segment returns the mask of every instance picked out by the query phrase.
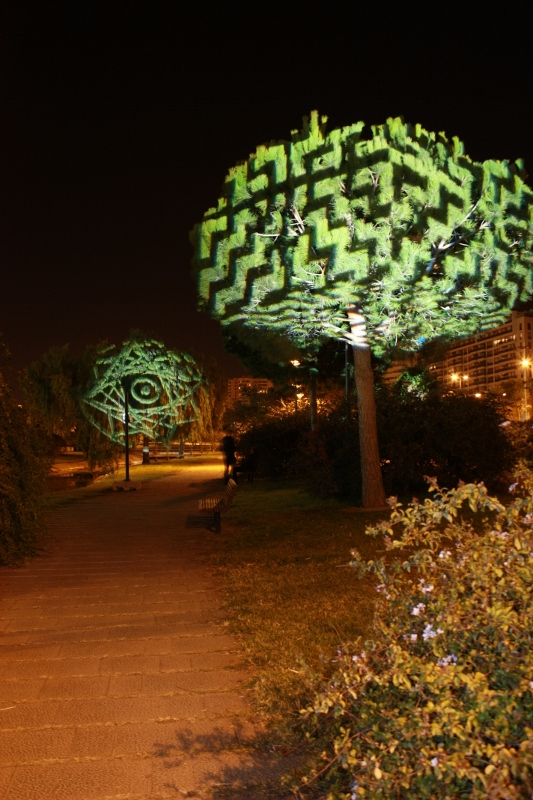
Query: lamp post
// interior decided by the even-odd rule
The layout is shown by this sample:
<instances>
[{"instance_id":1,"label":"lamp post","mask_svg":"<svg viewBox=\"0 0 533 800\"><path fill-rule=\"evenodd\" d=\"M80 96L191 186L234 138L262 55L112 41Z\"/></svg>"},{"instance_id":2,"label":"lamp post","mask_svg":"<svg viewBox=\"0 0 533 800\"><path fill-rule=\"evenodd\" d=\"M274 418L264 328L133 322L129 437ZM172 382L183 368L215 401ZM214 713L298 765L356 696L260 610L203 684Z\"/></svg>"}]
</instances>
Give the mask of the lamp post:
<instances>
[{"instance_id":1,"label":"lamp post","mask_svg":"<svg viewBox=\"0 0 533 800\"><path fill-rule=\"evenodd\" d=\"M309 370L310 379L309 388L310 422L312 432L316 429L317 405L316 388L318 372L316 368L311 367ZM296 368L301 367L301 362L298 360L291 360L291 364ZM295 403L296 411L298 408L298 393L295 399Z\"/></svg>"},{"instance_id":2,"label":"lamp post","mask_svg":"<svg viewBox=\"0 0 533 800\"><path fill-rule=\"evenodd\" d=\"M348 407L349 399L349 346L348 342L345 342L345 349L344 353L345 359L344 361L345 365L345 398L346 404Z\"/></svg>"},{"instance_id":3,"label":"lamp post","mask_svg":"<svg viewBox=\"0 0 533 800\"><path fill-rule=\"evenodd\" d=\"M298 412L298 401L304 396L300 391L300 384L292 384L296 390L295 397L295 411ZM301 362L295 359L290 361L291 365L296 368L300 366Z\"/></svg>"},{"instance_id":4,"label":"lamp post","mask_svg":"<svg viewBox=\"0 0 533 800\"><path fill-rule=\"evenodd\" d=\"M123 385L125 400L124 426L125 446L125 481L130 482L129 467L129 386L128 382L124 380Z\"/></svg>"},{"instance_id":5,"label":"lamp post","mask_svg":"<svg viewBox=\"0 0 533 800\"><path fill-rule=\"evenodd\" d=\"M524 400L524 404L523 421L527 421L528 417L527 388L527 369L531 367L531 361L527 358L523 358L521 363L523 370L523 380Z\"/></svg>"}]
</instances>

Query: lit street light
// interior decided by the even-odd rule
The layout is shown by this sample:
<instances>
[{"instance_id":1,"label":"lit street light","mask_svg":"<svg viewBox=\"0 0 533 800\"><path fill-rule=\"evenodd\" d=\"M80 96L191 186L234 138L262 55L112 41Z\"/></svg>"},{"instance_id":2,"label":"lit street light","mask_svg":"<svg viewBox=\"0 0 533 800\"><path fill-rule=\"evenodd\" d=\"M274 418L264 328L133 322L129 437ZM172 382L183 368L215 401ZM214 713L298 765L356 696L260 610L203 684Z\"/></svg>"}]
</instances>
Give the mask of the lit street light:
<instances>
[{"instance_id":1,"label":"lit street light","mask_svg":"<svg viewBox=\"0 0 533 800\"><path fill-rule=\"evenodd\" d=\"M452 373L450 377L453 384L459 383L459 388L462 388L463 384L463 380L464 381L468 382L469 376L465 374L464 375L460 375L456 373Z\"/></svg>"}]
</instances>

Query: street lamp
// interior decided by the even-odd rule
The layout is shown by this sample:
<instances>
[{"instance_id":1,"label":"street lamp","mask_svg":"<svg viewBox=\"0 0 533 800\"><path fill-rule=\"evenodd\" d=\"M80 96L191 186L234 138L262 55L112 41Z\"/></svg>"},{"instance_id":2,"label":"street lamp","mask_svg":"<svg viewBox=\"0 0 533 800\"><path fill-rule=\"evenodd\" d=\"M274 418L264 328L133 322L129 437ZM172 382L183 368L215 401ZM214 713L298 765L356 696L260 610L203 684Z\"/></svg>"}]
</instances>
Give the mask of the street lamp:
<instances>
[{"instance_id":1,"label":"street lamp","mask_svg":"<svg viewBox=\"0 0 533 800\"><path fill-rule=\"evenodd\" d=\"M527 375L527 369L531 367L531 361L527 358L523 358L521 363L523 370L523 378L524 400L524 405L523 420L527 421L528 417L527 390L527 381L526 383Z\"/></svg>"},{"instance_id":2,"label":"street lamp","mask_svg":"<svg viewBox=\"0 0 533 800\"><path fill-rule=\"evenodd\" d=\"M459 388L462 388L463 384L463 381L468 381L469 377L469 376L465 374L461 375L456 373L452 373L450 377L453 384L459 383Z\"/></svg>"}]
</instances>

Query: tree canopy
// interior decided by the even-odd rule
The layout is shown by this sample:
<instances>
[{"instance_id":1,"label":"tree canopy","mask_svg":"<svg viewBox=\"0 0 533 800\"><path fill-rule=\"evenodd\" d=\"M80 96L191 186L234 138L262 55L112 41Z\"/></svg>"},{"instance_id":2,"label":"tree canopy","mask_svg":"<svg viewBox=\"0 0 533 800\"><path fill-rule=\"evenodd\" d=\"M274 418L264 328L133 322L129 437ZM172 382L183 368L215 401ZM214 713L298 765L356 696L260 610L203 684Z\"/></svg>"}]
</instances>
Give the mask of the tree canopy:
<instances>
[{"instance_id":1,"label":"tree canopy","mask_svg":"<svg viewBox=\"0 0 533 800\"><path fill-rule=\"evenodd\" d=\"M449 340L490 328L503 321L517 301L525 299L532 293L533 193L526 184L522 162L495 161L474 162L465 154L462 142L405 123L400 117L366 130L363 122L326 133L326 119L313 112L301 131L292 131L292 142L280 141L259 147L253 155L230 170L216 208L209 209L191 233L201 306L242 336L247 328L279 332L309 352L326 338L342 338L353 344L363 482L363 504L369 508L383 508L385 499L379 456L370 351L381 357L398 348L416 352L430 340Z\"/></svg>"},{"instance_id":2,"label":"tree canopy","mask_svg":"<svg viewBox=\"0 0 533 800\"><path fill-rule=\"evenodd\" d=\"M97 429L114 441L121 442L124 436L123 426L125 390L129 393L130 430L131 435L139 434L163 441L171 440L179 426L193 421L199 417L198 394L204 380L201 370L190 355L167 349L159 339L134 336L124 342L121 349L111 345L101 350L95 364L93 379L83 394L83 408L88 418Z\"/></svg>"},{"instance_id":3,"label":"tree canopy","mask_svg":"<svg viewBox=\"0 0 533 800\"><path fill-rule=\"evenodd\" d=\"M225 324L241 321L247 326L282 331L297 343L307 345L324 336L345 336L350 329L345 309L356 306L363 313L372 350L379 356L400 343L404 349L417 350L426 340L437 337L449 340L500 324L518 299L530 296L533 287L531 266L533 193L526 183L522 162L495 161L473 162L465 153L462 143L396 118L367 130L362 122L326 133L326 119L313 112L301 131L292 131L292 141L281 141L258 147L255 153L229 171L217 207L209 209L191 234L195 250L194 263L202 306Z\"/></svg>"}]
</instances>

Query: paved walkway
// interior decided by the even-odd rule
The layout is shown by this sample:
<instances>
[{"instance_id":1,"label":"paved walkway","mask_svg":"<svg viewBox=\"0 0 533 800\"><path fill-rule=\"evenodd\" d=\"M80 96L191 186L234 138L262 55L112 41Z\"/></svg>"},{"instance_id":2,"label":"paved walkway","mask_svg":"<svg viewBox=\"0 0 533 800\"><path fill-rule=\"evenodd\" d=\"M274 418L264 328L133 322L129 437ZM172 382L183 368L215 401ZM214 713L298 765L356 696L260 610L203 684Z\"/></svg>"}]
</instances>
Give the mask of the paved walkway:
<instances>
[{"instance_id":1,"label":"paved walkway","mask_svg":"<svg viewBox=\"0 0 533 800\"><path fill-rule=\"evenodd\" d=\"M268 763L255 759L245 744L256 735L241 682L249 676L240 664L237 644L224 630L221 593L214 582L206 557L216 544L214 533L184 527L185 515L196 510L198 497L222 470L218 456L206 456L177 475L145 484L140 493L110 493L57 509L51 516L51 526L58 539L48 552L21 569L0 569L2 589L0 656L0 799L11 800L157 800L165 798L208 797L220 790L237 797L237 786L262 783L272 775Z\"/></svg>"}]
</instances>

